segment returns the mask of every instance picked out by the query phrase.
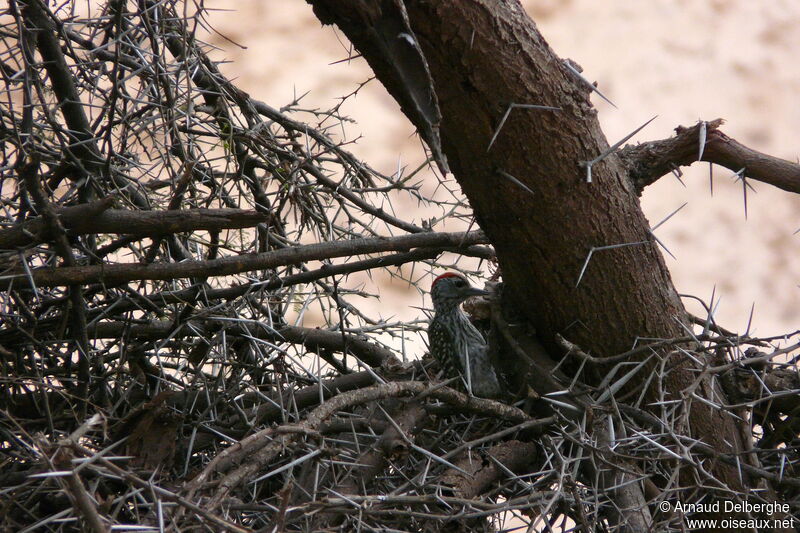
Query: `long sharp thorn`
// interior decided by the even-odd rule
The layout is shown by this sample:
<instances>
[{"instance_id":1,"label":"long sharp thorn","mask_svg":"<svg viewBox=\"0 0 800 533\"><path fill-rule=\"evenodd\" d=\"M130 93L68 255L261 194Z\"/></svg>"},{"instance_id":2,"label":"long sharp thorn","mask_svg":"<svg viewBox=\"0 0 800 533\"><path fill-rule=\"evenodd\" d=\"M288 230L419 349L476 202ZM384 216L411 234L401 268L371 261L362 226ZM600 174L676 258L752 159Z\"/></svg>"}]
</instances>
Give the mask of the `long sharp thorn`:
<instances>
[{"instance_id":1,"label":"long sharp thorn","mask_svg":"<svg viewBox=\"0 0 800 533\"><path fill-rule=\"evenodd\" d=\"M754 313L754 307L755 303L753 302L751 306L750 314L749 315L747 327L744 335L749 337Z\"/></svg>"},{"instance_id":2,"label":"long sharp thorn","mask_svg":"<svg viewBox=\"0 0 800 533\"><path fill-rule=\"evenodd\" d=\"M704 150L707 138L707 121L702 121L700 126L699 137L699 150L698 161L702 160L704 154Z\"/></svg>"},{"instance_id":3,"label":"long sharp thorn","mask_svg":"<svg viewBox=\"0 0 800 533\"><path fill-rule=\"evenodd\" d=\"M509 104L504 114L489 143L487 149L487 153L491 148L500 132L505 123L513 108L513 104Z\"/></svg>"},{"instance_id":4,"label":"long sharp thorn","mask_svg":"<svg viewBox=\"0 0 800 533\"><path fill-rule=\"evenodd\" d=\"M533 191L523 183L513 176L509 174L502 170L498 170L499 174L518 186L522 188L528 192L532 195L534 195Z\"/></svg>"},{"instance_id":5,"label":"long sharp thorn","mask_svg":"<svg viewBox=\"0 0 800 533\"><path fill-rule=\"evenodd\" d=\"M677 260L677 259L666 246L651 230L650 234L656 241L673 259Z\"/></svg>"},{"instance_id":6,"label":"long sharp thorn","mask_svg":"<svg viewBox=\"0 0 800 533\"><path fill-rule=\"evenodd\" d=\"M611 101L591 82L585 77L567 61L565 59L564 63L567 68L574 74L588 87L593 91L597 93L601 98L611 105L616 109L619 108Z\"/></svg>"},{"instance_id":7,"label":"long sharp thorn","mask_svg":"<svg viewBox=\"0 0 800 533\"><path fill-rule=\"evenodd\" d=\"M576 288L578 287L581 281L586 269L593 254L595 250L594 246L589 252L583 265L576 283Z\"/></svg>"},{"instance_id":8,"label":"long sharp thorn","mask_svg":"<svg viewBox=\"0 0 800 533\"><path fill-rule=\"evenodd\" d=\"M514 108L547 110L554 111L561 111L560 107L532 104L524 104L510 103L507 108L500 122L493 135L487 148L487 153L490 149L495 141L508 118L511 112Z\"/></svg>"},{"instance_id":9,"label":"long sharp thorn","mask_svg":"<svg viewBox=\"0 0 800 533\"><path fill-rule=\"evenodd\" d=\"M620 248L645 244L646 244L650 241L636 241L638 242L625 243L610 245L603 246L599 247L592 247L589 252L584 263L576 283L576 288L578 287L585 271L594 252L598 251L615 249Z\"/></svg>"},{"instance_id":10,"label":"long sharp thorn","mask_svg":"<svg viewBox=\"0 0 800 533\"><path fill-rule=\"evenodd\" d=\"M713 198L713 165L710 161L709 164L709 172L710 192L710 193Z\"/></svg>"},{"instance_id":11,"label":"long sharp thorn","mask_svg":"<svg viewBox=\"0 0 800 533\"><path fill-rule=\"evenodd\" d=\"M659 116L657 114L650 119L644 123L639 127L609 148L606 152L610 153L614 151L649 124Z\"/></svg>"},{"instance_id":12,"label":"long sharp thorn","mask_svg":"<svg viewBox=\"0 0 800 533\"><path fill-rule=\"evenodd\" d=\"M601 161L614 152L623 144L658 117L658 115L656 115L610 147L604 151L594 159L590 161L581 163L589 169L587 173L587 182L591 182L591 174L590 170L592 165Z\"/></svg>"},{"instance_id":13,"label":"long sharp thorn","mask_svg":"<svg viewBox=\"0 0 800 533\"><path fill-rule=\"evenodd\" d=\"M745 218L747 221L748 215L747 194L747 185L745 176L742 173L741 179L742 177L743 189L744 211Z\"/></svg>"},{"instance_id":14,"label":"long sharp thorn","mask_svg":"<svg viewBox=\"0 0 800 533\"><path fill-rule=\"evenodd\" d=\"M651 231L654 231L664 223L667 221L679 211L685 207L688 203L689 202L686 202L676 209L661 221L655 226L651 228Z\"/></svg>"}]
</instances>

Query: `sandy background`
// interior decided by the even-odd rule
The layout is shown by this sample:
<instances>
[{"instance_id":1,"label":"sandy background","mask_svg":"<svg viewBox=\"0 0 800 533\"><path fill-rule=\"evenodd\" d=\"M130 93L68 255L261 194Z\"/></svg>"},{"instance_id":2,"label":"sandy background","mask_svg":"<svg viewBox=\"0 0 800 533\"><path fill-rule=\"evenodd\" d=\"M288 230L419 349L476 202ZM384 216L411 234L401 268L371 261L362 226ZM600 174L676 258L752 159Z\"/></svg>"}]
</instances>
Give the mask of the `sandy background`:
<instances>
[{"instance_id":1,"label":"sandy background","mask_svg":"<svg viewBox=\"0 0 800 533\"><path fill-rule=\"evenodd\" d=\"M669 137L674 127L722 117L727 121L723 131L752 148L796 162L800 152L800 1L701 0L634 2L627 0L526 1L524 5L556 52L579 63L619 109L592 97L611 144L656 114L660 117L629 142ZM731 179L733 173L718 166L714 170L714 195L709 194L708 164L698 164L684 170L683 185L674 177L666 177L644 191L642 203L652 226L685 202L689 204L655 233L677 258L666 257L678 290L709 300L713 289L721 300L717 320L731 330L745 331L752 304L755 308L751 333L770 336L800 328L797 300L800 293L800 232L800 197L753 181L757 194L748 193L748 219L744 216L742 184ZM348 42L332 27L321 27L308 5L299 0L244 0L237 2L207 1L209 21L221 34L243 47L238 47L216 34L204 38L219 48L211 57L229 61L221 69L253 96L279 107L305 92L304 107L329 108L372 74L363 60L331 64L348 57ZM414 130L379 83L373 81L343 105L342 112L358 121L343 133L349 139L362 138L349 148L380 171L394 173L400 160L414 168L423 158L419 140L413 134ZM419 293L403 284L388 282L380 275L364 288L381 296L380 308L374 299L362 303L375 316L398 319L421 318ZM687 307L699 314L701 309L687 300Z\"/></svg>"}]
</instances>

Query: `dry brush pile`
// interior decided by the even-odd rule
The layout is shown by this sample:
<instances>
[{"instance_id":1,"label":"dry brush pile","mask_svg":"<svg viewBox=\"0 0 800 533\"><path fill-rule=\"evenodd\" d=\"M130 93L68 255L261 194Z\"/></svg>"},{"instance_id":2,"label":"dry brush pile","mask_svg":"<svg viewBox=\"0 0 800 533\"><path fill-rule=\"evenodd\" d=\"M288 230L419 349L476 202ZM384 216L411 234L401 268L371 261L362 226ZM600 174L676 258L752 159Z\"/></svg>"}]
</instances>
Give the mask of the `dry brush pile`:
<instances>
[{"instance_id":1,"label":"dry brush pile","mask_svg":"<svg viewBox=\"0 0 800 533\"><path fill-rule=\"evenodd\" d=\"M420 170L384 176L350 154L335 135L343 118L338 110L304 110L298 101L279 109L251 98L221 74L198 36L209 14L176 0L107 1L84 12L78 2L49 6L40 0L11 0L0 16L0 71L5 82L0 112L2 147L0 255L0 514L6 531L205 530L209 531L486 530L536 522L539 529L618 529L648 518L663 527L680 527L683 515L657 512L658 501L696 501L707 490L730 498L791 503L787 516L798 514L798 414L797 333L776 339L753 339L718 328L711 313L678 339L647 339L628 353L598 359L561 337L561 358L549 358L529 328L520 325L497 283L494 299L474 302L471 309L493 345L508 384L508 397L499 402L467 396L453 380L441 382L429 358L407 360L382 341L420 335L425 323L387 323L358 310L358 299L367 295L346 285L348 273L382 269L415 285L457 255L491 261L495 254L481 231L441 232L447 221L472 219L458 188L445 181L433 199L419 192ZM743 455L722 455L688 432L687 414L697 402L711 403L745 420L749 450ZM680 359L697 359L702 369L680 398L658 394ZM431 205L441 216L418 224L395 214L391 205L402 198ZM750 490L724 485L707 466L719 461L734 465ZM730 401L717 404L700 388L710 374L723 385ZM302 317L313 310L325 319L325 327L304 327Z\"/></svg>"}]
</instances>

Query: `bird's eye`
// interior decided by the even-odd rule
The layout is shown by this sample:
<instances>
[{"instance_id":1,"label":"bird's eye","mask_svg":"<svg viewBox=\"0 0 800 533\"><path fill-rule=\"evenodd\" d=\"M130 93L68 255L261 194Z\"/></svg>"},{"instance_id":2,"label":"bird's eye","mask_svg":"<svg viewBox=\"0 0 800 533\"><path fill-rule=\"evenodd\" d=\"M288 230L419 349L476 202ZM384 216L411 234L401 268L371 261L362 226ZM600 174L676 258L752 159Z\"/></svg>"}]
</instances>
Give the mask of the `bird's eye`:
<instances>
[{"instance_id":1,"label":"bird's eye","mask_svg":"<svg viewBox=\"0 0 800 533\"><path fill-rule=\"evenodd\" d=\"M464 286L465 284L465 282L464 281L459 279L460 280L456 280L455 285L458 286Z\"/></svg>"}]
</instances>

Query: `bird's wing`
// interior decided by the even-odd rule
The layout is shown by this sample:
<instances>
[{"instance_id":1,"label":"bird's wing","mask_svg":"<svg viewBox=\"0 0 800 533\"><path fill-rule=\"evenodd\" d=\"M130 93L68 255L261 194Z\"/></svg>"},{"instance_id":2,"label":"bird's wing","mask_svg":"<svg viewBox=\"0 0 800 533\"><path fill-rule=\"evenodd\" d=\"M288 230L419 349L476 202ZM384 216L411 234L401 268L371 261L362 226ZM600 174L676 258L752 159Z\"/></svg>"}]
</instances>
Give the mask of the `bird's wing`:
<instances>
[{"instance_id":1,"label":"bird's wing","mask_svg":"<svg viewBox=\"0 0 800 533\"><path fill-rule=\"evenodd\" d=\"M440 368L447 374L449 369L459 372L463 370L461 367L461 357L453 352L454 340L449 330L437 320L432 320L428 329L429 345L430 353L439 363Z\"/></svg>"}]
</instances>

